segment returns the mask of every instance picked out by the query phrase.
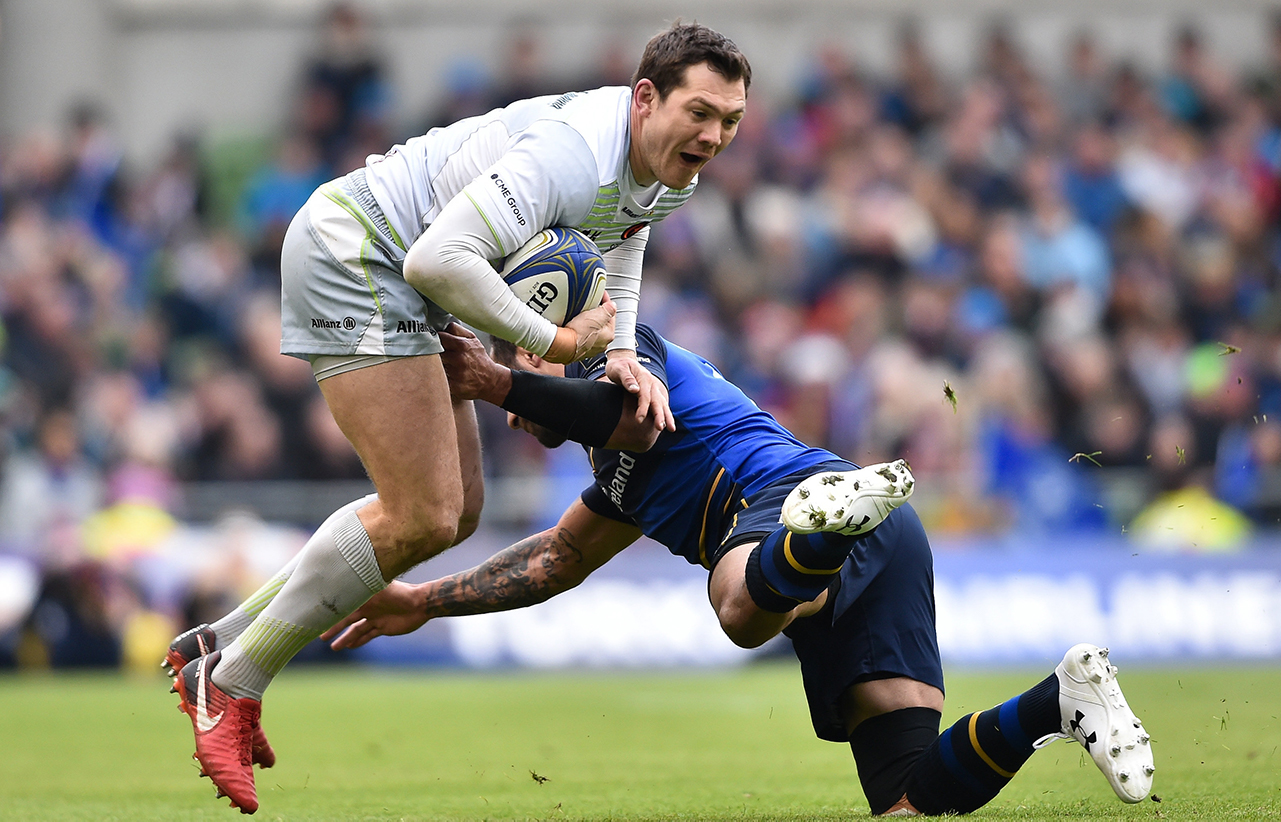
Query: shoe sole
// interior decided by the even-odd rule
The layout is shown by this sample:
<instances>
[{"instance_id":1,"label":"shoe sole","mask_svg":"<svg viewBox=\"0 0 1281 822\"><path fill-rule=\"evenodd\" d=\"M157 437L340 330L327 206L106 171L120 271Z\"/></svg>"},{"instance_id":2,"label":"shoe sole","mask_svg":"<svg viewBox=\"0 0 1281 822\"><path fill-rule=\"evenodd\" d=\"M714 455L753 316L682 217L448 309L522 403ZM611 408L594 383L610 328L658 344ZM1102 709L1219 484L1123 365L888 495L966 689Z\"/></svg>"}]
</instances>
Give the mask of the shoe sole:
<instances>
[{"instance_id":1,"label":"shoe sole","mask_svg":"<svg viewBox=\"0 0 1281 822\"><path fill-rule=\"evenodd\" d=\"M160 665L168 677L172 679L176 679L178 673L185 664L191 660L185 659L181 654L171 651L169 651Z\"/></svg>"},{"instance_id":2,"label":"shoe sole","mask_svg":"<svg viewBox=\"0 0 1281 822\"><path fill-rule=\"evenodd\" d=\"M823 472L807 478L789 493L783 504L780 519L790 532L808 534L826 531L850 535L864 534L875 528L895 509L908 500L914 487L914 479L905 461L899 460L843 472Z\"/></svg>"},{"instance_id":3,"label":"shoe sole","mask_svg":"<svg viewBox=\"0 0 1281 822\"><path fill-rule=\"evenodd\" d=\"M1155 767L1149 736L1125 699L1116 678L1117 669L1108 662L1108 649L1088 644L1079 644L1069 651L1060 665L1060 692L1062 697L1065 676L1070 680L1074 698L1100 706L1105 714L1106 726L1102 735L1091 742L1080 728L1065 727L1064 731L1087 749L1119 798L1131 804L1140 802L1150 794Z\"/></svg>"}]
</instances>

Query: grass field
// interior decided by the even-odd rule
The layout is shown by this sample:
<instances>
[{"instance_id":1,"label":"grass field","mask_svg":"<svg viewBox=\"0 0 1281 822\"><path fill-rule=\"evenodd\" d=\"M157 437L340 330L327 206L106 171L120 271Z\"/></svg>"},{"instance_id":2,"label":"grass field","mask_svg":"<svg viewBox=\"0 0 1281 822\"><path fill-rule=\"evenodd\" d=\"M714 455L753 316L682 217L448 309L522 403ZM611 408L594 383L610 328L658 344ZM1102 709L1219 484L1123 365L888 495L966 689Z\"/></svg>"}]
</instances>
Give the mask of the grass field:
<instances>
[{"instance_id":1,"label":"grass field","mask_svg":"<svg viewBox=\"0 0 1281 822\"><path fill-rule=\"evenodd\" d=\"M614 819L840 819L867 815L848 747L819 741L812 736L795 666L771 663L730 672L486 674L303 669L286 671L268 694L264 722L281 762L258 777L261 819ZM189 725L162 678L142 680L109 675L0 676L0 820L240 819L196 773ZM976 819L1248 819L1281 817L1281 670L1245 669L1170 672L1123 669L1122 684L1153 736L1158 770L1154 792L1163 800L1128 807L1117 801L1080 746L1058 743L1036 754L1010 786ZM955 673L950 678L946 724L973 709L989 707L1035 682L1043 671L989 675Z\"/></svg>"}]
</instances>

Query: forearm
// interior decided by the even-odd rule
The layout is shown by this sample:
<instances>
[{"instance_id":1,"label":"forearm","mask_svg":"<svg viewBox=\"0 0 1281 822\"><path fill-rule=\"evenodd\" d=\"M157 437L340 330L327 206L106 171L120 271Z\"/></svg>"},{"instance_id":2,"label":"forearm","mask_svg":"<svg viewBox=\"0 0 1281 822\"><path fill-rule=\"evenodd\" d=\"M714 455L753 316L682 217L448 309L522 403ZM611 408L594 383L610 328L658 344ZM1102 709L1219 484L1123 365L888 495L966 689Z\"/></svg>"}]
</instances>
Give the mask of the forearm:
<instances>
[{"instance_id":1,"label":"forearm","mask_svg":"<svg viewBox=\"0 0 1281 822\"><path fill-rule=\"evenodd\" d=\"M604 447L615 433L628 402L628 393L613 383L554 377L527 372L510 372L507 393L498 403L503 409L575 442L594 447Z\"/></svg>"},{"instance_id":2,"label":"forearm","mask_svg":"<svg viewBox=\"0 0 1281 822\"><path fill-rule=\"evenodd\" d=\"M614 339L607 348L611 351L620 349L634 351L636 347L635 333L640 292L643 258L649 233L648 226L605 255L608 273L607 290L617 307Z\"/></svg>"},{"instance_id":3,"label":"forearm","mask_svg":"<svg viewBox=\"0 0 1281 822\"><path fill-rule=\"evenodd\" d=\"M500 552L475 568L417 586L426 617L459 616L517 609L540 603L579 584L591 571L571 532L562 526L532 536Z\"/></svg>"},{"instance_id":4,"label":"forearm","mask_svg":"<svg viewBox=\"0 0 1281 822\"><path fill-rule=\"evenodd\" d=\"M523 304L488 262L488 257L501 255L482 217L470 200L461 195L448 204L409 250L404 265L405 279L430 300L474 327L511 341L540 355L546 354L557 333L556 327Z\"/></svg>"}]
</instances>

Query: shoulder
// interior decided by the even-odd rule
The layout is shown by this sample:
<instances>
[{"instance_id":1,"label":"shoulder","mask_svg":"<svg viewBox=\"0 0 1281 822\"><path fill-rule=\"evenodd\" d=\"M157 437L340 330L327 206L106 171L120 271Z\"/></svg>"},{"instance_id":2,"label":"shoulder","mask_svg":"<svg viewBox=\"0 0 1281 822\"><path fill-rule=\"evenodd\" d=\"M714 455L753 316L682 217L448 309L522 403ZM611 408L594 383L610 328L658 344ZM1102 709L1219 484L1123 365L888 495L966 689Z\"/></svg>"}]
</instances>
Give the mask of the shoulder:
<instances>
[{"instance_id":1,"label":"shoulder","mask_svg":"<svg viewBox=\"0 0 1281 822\"><path fill-rule=\"evenodd\" d=\"M583 145L593 156L598 172L598 184L603 184L615 178L621 161L625 156L629 138L631 90L625 86L599 88L589 91L568 93L552 101L548 117L562 123L577 134ZM554 109L555 103L564 100L560 109Z\"/></svg>"}]
</instances>

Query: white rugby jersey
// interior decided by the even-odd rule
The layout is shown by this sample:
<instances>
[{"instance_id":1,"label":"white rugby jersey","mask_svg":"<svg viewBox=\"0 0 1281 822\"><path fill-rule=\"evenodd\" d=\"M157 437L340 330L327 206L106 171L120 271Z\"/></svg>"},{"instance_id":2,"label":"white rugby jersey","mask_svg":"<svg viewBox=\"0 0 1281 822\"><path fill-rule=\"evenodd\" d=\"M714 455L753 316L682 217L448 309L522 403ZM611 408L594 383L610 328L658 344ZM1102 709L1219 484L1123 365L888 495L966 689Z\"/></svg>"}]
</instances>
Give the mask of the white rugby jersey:
<instances>
[{"instance_id":1,"label":"white rugby jersey","mask_svg":"<svg viewBox=\"0 0 1281 822\"><path fill-rule=\"evenodd\" d=\"M543 228L560 225L580 228L608 253L639 233L635 241L644 242L644 227L662 219L692 195L697 178L685 189L671 190L659 183L643 188L635 182L628 160L631 88L605 87L599 89L529 99L428 132L393 148L385 155L367 158L366 183L403 249L407 249L448 202L461 193L470 198L487 222L504 257L514 251ZM607 289L639 280L639 253L608 260ZM624 317L620 310L616 338L633 341L635 315Z\"/></svg>"}]
</instances>

